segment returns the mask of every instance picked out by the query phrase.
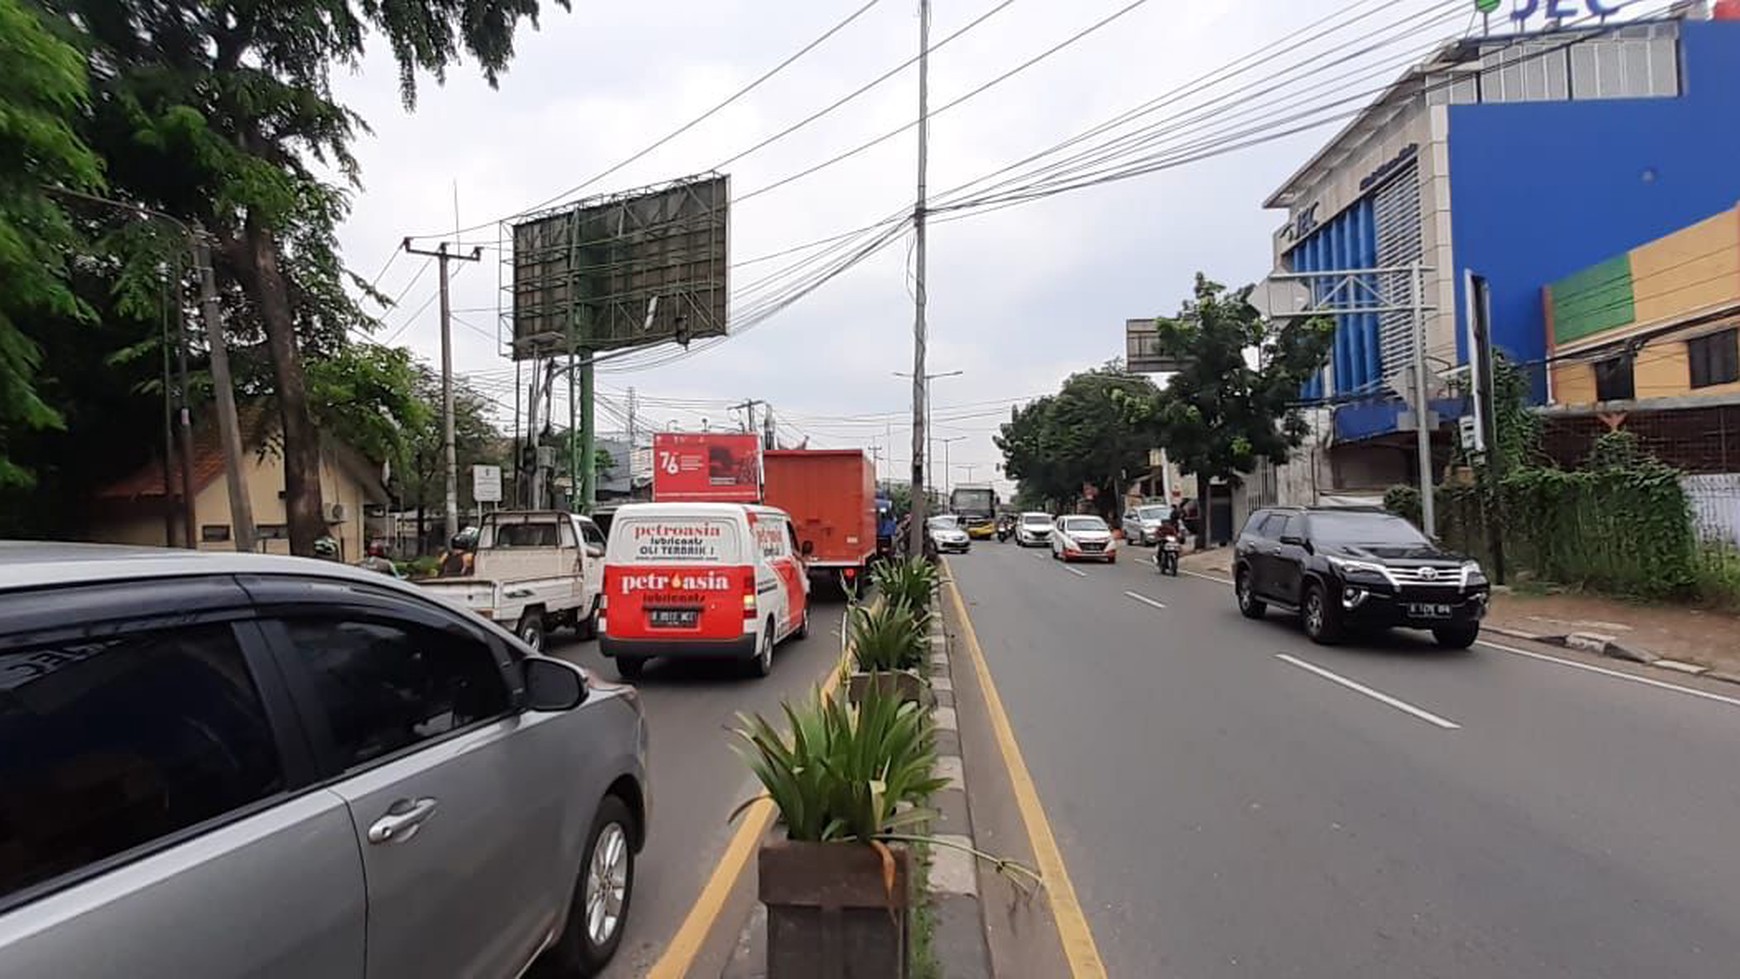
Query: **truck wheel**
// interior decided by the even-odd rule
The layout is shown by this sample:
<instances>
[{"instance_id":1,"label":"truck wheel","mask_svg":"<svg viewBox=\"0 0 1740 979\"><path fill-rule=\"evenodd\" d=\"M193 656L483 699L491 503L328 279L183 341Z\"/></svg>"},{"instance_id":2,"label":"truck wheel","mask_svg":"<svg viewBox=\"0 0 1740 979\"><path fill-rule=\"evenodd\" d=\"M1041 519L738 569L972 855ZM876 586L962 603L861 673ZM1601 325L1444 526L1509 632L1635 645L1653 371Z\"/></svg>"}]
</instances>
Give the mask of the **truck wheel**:
<instances>
[{"instance_id":1,"label":"truck wheel","mask_svg":"<svg viewBox=\"0 0 1740 979\"><path fill-rule=\"evenodd\" d=\"M534 609L525 612L515 631L520 640L535 651L542 652L544 647L545 633L545 626L542 612Z\"/></svg>"},{"instance_id":2,"label":"truck wheel","mask_svg":"<svg viewBox=\"0 0 1740 979\"><path fill-rule=\"evenodd\" d=\"M808 602L806 602L800 624L794 633L793 638L800 640L806 639L810 632L810 608Z\"/></svg>"},{"instance_id":3,"label":"truck wheel","mask_svg":"<svg viewBox=\"0 0 1740 979\"><path fill-rule=\"evenodd\" d=\"M619 656L614 659L617 674L622 681L629 682L636 681L642 676L646 661L644 657Z\"/></svg>"},{"instance_id":4,"label":"truck wheel","mask_svg":"<svg viewBox=\"0 0 1740 979\"><path fill-rule=\"evenodd\" d=\"M597 624L597 618L599 599L594 597L585 618L579 618L576 612L575 630L580 639L595 639L598 633Z\"/></svg>"}]
</instances>

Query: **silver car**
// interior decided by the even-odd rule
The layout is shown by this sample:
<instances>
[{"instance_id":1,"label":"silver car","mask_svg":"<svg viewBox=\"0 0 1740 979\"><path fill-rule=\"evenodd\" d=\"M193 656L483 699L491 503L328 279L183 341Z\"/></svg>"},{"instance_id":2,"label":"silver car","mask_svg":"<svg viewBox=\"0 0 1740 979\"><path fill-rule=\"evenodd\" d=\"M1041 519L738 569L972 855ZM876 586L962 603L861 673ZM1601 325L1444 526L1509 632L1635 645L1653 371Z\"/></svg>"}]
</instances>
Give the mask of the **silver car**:
<instances>
[{"instance_id":1,"label":"silver car","mask_svg":"<svg viewBox=\"0 0 1740 979\"><path fill-rule=\"evenodd\" d=\"M1134 545L1152 545L1158 543L1162 531L1174 518L1173 507L1166 504L1143 504L1126 510L1122 520L1122 530L1126 541Z\"/></svg>"},{"instance_id":2,"label":"silver car","mask_svg":"<svg viewBox=\"0 0 1740 979\"><path fill-rule=\"evenodd\" d=\"M938 551L942 553L969 553L971 544L970 539L958 516L951 514L932 517L927 520L927 527Z\"/></svg>"},{"instance_id":3,"label":"silver car","mask_svg":"<svg viewBox=\"0 0 1740 979\"><path fill-rule=\"evenodd\" d=\"M0 543L0 974L9 977L320 977L324 979L455 976L514 977L536 964L556 975L585 976L603 968L620 941L647 819L645 720L633 689L596 682L575 666L532 654L508 633L384 575L314 560L72 545Z\"/></svg>"}]
</instances>

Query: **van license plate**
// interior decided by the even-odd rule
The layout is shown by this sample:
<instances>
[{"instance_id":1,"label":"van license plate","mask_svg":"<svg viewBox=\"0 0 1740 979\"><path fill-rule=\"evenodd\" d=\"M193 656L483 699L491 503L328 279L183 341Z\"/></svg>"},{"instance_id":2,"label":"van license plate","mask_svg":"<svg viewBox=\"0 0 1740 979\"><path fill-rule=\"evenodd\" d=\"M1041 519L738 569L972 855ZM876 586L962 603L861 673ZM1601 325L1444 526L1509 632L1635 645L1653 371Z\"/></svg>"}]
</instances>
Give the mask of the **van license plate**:
<instances>
[{"instance_id":1,"label":"van license plate","mask_svg":"<svg viewBox=\"0 0 1740 979\"><path fill-rule=\"evenodd\" d=\"M1426 619L1445 619L1450 617L1452 613L1452 606L1440 603L1411 603L1407 606L1410 617Z\"/></svg>"},{"instance_id":2,"label":"van license plate","mask_svg":"<svg viewBox=\"0 0 1740 979\"><path fill-rule=\"evenodd\" d=\"M697 623L699 610L693 609L655 609L648 612L650 625L654 627L670 628L687 627L693 627Z\"/></svg>"}]
</instances>

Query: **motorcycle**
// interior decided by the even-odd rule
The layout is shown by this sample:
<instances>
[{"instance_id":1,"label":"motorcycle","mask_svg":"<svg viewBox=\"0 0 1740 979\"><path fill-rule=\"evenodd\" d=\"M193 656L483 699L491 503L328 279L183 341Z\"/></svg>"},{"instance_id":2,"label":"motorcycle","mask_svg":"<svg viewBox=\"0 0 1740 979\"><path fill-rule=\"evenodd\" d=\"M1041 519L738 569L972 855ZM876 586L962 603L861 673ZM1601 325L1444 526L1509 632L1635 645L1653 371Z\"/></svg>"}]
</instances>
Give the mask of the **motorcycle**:
<instances>
[{"instance_id":1,"label":"motorcycle","mask_svg":"<svg viewBox=\"0 0 1740 979\"><path fill-rule=\"evenodd\" d=\"M1156 565L1161 575L1179 576L1179 560L1181 553L1181 542L1177 531L1168 530L1161 533L1156 553Z\"/></svg>"},{"instance_id":2,"label":"motorcycle","mask_svg":"<svg viewBox=\"0 0 1740 979\"><path fill-rule=\"evenodd\" d=\"M1004 521L998 523L996 531L996 538L999 543L1005 542L1013 535L1014 529L1014 522Z\"/></svg>"}]
</instances>

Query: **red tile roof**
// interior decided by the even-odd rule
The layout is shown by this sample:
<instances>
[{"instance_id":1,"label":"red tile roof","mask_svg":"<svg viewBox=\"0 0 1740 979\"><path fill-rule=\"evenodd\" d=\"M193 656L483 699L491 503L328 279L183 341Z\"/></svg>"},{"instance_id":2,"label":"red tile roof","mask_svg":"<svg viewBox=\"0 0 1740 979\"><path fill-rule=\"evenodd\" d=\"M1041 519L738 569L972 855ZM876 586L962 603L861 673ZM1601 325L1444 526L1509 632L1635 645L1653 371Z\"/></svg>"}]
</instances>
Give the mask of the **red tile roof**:
<instances>
[{"instance_id":1,"label":"red tile roof","mask_svg":"<svg viewBox=\"0 0 1740 979\"><path fill-rule=\"evenodd\" d=\"M214 412L207 412L193 427L193 481L196 494L224 474L224 459ZM153 460L131 474L97 491L95 498L113 500L133 500L164 496L164 470L160 460ZM262 403L239 404L237 411L244 451L257 451L276 430L277 421ZM178 496L181 490L182 472L179 455L170 462L170 486Z\"/></svg>"}]
</instances>

